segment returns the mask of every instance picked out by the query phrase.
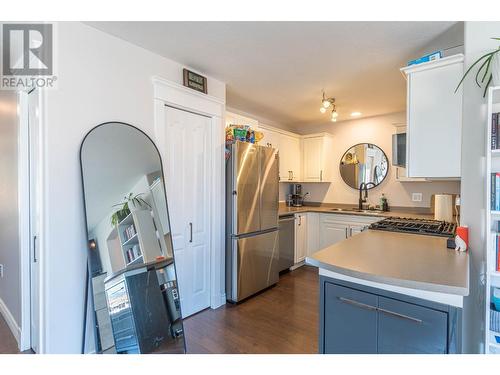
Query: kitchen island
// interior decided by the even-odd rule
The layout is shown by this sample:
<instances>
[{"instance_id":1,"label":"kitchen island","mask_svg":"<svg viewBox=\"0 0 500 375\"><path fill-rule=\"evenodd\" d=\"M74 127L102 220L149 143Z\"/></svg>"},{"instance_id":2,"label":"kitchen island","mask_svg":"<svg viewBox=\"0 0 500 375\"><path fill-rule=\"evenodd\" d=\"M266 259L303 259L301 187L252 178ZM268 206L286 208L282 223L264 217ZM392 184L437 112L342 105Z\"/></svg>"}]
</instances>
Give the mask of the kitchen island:
<instances>
[{"instance_id":1,"label":"kitchen island","mask_svg":"<svg viewBox=\"0 0 500 375\"><path fill-rule=\"evenodd\" d=\"M306 263L318 267L320 276L320 353L460 353L463 298L469 294L469 253L460 253L446 247L446 238L402 233L368 230L319 251L306 258Z\"/></svg>"}]
</instances>

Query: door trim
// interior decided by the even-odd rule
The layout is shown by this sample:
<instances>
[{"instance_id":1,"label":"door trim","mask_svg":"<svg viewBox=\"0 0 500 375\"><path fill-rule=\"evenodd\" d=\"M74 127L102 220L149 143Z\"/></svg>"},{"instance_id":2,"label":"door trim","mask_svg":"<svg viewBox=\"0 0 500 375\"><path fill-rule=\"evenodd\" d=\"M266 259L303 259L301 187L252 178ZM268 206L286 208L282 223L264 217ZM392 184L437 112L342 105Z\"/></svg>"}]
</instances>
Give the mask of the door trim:
<instances>
[{"instance_id":1,"label":"door trim","mask_svg":"<svg viewBox=\"0 0 500 375\"><path fill-rule=\"evenodd\" d=\"M21 316L19 336L16 337L20 351L28 350L31 346L31 298L30 275L30 256L31 252L30 241L31 236L30 229L30 179L29 156L30 143L28 115L29 110L28 101L28 95L25 91L18 94L19 112L19 139L18 143L19 147L18 183L19 227L20 265L21 295Z\"/></svg>"},{"instance_id":2,"label":"door trim","mask_svg":"<svg viewBox=\"0 0 500 375\"><path fill-rule=\"evenodd\" d=\"M225 131L224 121L225 101L210 95L202 94L171 81L155 76L152 80L154 92L154 133L155 141L159 144L164 144L166 127L164 111L166 106L185 111L210 118L209 142L210 164L212 173L209 177L210 182L208 192L210 199L209 211L210 257L210 307L214 309L226 303L225 284L225 243L224 239L225 231L225 161L224 157L225 147L224 137ZM164 150L159 150L163 159L167 160Z\"/></svg>"}]
</instances>

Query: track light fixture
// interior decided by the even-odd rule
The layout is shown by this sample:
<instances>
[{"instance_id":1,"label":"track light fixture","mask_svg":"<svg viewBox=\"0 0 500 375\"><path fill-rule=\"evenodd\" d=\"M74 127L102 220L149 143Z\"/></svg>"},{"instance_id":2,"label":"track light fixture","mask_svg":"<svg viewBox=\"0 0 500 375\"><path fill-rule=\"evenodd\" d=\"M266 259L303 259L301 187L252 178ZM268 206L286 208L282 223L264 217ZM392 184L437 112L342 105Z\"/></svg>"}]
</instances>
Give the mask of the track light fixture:
<instances>
[{"instance_id":1,"label":"track light fixture","mask_svg":"<svg viewBox=\"0 0 500 375\"><path fill-rule=\"evenodd\" d=\"M331 119L332 123L337 121L338 114L336 110L335 99L336 98L330 97L332 98L327 98L324 91L323 90L323 95L321 103L320 112L323 114L327 112L325 111L331 107L332 108L331 115Z\"/></svg>"}]
</instances>

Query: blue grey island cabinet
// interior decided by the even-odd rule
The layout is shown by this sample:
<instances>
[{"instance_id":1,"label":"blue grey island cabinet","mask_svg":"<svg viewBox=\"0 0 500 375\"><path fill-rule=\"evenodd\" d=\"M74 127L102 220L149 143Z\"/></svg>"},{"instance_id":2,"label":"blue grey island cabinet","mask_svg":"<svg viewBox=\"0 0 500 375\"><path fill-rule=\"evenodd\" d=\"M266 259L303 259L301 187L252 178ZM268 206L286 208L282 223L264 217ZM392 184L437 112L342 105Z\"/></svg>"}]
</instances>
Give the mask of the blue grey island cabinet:
<instances>
[{"instance_id":1,"label":"blue grey island cabinet","mask_svg":"<svg viewBox=\"0 0 500 375\"><path fill-rule=\"evenodd\" d=\"M320 354L444 354L461 353L462 309L397 293L331 278L320 275L320 323L319 346Z\"/></svg>"}]
</instances>

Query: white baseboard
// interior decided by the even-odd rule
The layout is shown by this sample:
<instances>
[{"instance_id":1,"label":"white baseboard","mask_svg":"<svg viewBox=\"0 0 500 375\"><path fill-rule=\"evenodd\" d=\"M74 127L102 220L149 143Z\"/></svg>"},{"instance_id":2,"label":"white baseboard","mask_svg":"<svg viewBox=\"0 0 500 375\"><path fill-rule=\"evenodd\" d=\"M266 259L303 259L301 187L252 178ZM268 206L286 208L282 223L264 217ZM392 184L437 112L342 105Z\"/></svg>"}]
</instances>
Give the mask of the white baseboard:
<instances>
[{"instance_id":1,"label":"white baseboard","mask_svg":"<svg viewBox=\"0 0 500 375\"><path fill-rule=\"evenodd\" d=\"M10 311L7 306L1 298L0 299L0 314L2 315L11 331L17 342L19 347L21 335L21 330Z\"/></svg>"},{"instance_id":2,"label":"white baseboard","mask_svg":"<svg viewBox=\"0 0 500 375\"><path fill-rule=\"evenodd\" d=\"M295 264L288 269L291 271L292 271L296 269L305 265L305 261L301 261L301 262Z\"/></svg>"}]
</instances>

